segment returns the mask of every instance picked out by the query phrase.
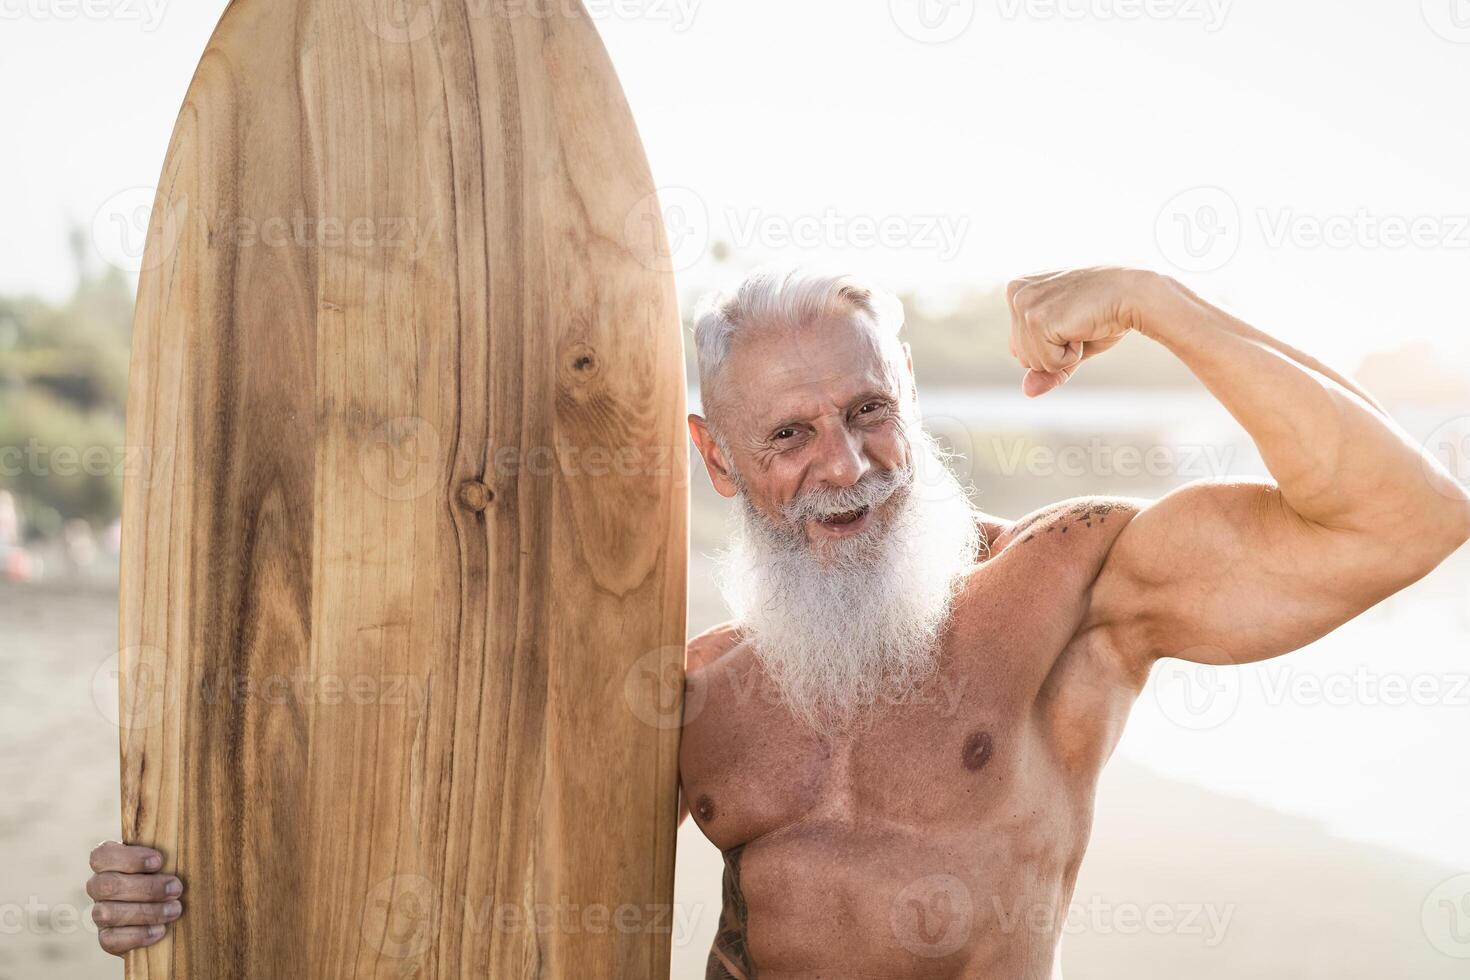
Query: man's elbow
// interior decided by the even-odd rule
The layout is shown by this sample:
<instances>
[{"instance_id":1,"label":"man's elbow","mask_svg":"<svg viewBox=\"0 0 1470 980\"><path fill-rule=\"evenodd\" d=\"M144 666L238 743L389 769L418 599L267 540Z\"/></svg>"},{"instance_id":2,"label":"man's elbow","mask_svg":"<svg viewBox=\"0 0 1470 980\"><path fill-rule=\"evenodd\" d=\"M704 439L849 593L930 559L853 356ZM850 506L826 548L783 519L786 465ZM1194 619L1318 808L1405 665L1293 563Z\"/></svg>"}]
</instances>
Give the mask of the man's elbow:
<instances>
[{"instance_id":1,"label":"man's elbow","mask_svg":"<svg viewBox=\"0 0 1470 980\"><path fill-rule=\"evenodd\" d=\"M1399 552L1406 561L1414 566L1412 579L1416 580L1428 574L1470 541L1470 493L1452 491L1443 497L1443 505L1436 505L1427 509L1413 534L1413 540L1405 543Z\"/></svg>"},{"instance_id":2,"label":"man's elbow","mask_svg":"<svg viewBox=\"0 0 1470 980\"><path fill-rule=\"evenodd\" d=\"M1470 491L1463 490L1457 497L1452 499L1451 516L1448 522L1449 554L1470 542Z\"/></svg>"},{"instance_id":3,"label":"man's elbow","mask_svg":"<svg viewBox=\"0 0 1470 980\"><path fill-rule=\"evenodd\" d=\"M1440 493L1427 500L1422 498L1414 505L1381 517L1371 530L1352 532L1351 538L1361 550L1353 561L1365 577L1362 581L1371 584L1367 590L1375 603L1426 578L1470 540L1470 499L1463 495Z\"/></svg>"},{"instance_id":4,"label":"man's elbow","mask_svg":"<svg viewBox=\"0 0 1470 980\"><path fill-rule=\"evenodd\" d=\"M1448 556L1470 541L1470 489L1433 458L1425 460L1425 472L1433 492L1430 496L1430 503L1423 508L1422 516L1436 531L1444 548L1444 558Z\"/></svg>"}]
</instances>

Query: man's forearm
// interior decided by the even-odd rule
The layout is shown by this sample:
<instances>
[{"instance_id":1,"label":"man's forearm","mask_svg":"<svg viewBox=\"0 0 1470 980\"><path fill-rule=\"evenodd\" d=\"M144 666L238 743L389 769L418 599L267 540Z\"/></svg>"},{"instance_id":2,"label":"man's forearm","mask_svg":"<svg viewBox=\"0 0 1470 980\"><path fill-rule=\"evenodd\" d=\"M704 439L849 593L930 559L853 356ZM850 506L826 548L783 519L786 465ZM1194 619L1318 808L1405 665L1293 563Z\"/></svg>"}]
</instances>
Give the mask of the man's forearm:
<instances>
[{"instance_id":1,"label":"man's forearm","mask_svg":"<svg viewBox=\"0 0 1470 980\"><path fill-rule=\"evenodd\" d=\"M1323 364L1210 305L1172 279L1154 279L1151 298L1144 303L1139 329L1177 355L1250 434L1289 506L1304 519L1330 527L1371 532L1408 519L1465 521L1465 492L1406 435L1371 396Z\"/></svg>"}]
</instances>

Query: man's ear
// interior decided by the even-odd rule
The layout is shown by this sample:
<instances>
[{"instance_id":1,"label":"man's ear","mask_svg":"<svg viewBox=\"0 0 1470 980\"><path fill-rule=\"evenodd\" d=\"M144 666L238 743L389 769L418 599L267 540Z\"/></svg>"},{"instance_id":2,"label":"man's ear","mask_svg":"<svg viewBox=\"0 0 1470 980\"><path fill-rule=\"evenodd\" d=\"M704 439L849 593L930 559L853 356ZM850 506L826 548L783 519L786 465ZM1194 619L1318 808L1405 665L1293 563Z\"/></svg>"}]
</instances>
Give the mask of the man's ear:
<instances>
[{"instance_id":1,"label":"man's ear","mask_svg":"<svg viewBox=\"0 0 1470 980\"><path fill-rule=\"evenodd\" d=\"M724 454L720 449L705 419L696 414L689 414L688 420L691 436L705 464L712 483L717 491L724 497L733 498L738 490L732 477L733 467L732 461L726 459Z\"/></svg>"}]
</instances>

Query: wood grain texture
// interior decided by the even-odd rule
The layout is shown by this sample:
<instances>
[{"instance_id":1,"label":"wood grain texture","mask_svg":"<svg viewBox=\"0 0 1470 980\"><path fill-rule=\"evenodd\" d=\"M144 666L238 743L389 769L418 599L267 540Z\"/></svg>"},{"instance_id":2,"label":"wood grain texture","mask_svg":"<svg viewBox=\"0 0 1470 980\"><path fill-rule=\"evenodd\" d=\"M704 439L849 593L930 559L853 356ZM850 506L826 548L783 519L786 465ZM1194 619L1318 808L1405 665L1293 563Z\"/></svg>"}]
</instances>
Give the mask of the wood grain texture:
<instances>
[{"instance_id":1,"label":"wood grain texture","mask_svg":"<svg viewBox=\"0 0 1470 980\"><path fill-rule=\"evenodd\" d=\"M121 624L123 830L126 840L159 846L187 884L186 915L164 942L128 957L129 979L666 977L671 933L678 723L685 624L688 465L681 338L667 245L643 148L597 32L578 3L528 4L489 0L232 0L201 62L166 159L140 282L127 435L147 464L126 476Z\"/></svg>"}]
</instances>

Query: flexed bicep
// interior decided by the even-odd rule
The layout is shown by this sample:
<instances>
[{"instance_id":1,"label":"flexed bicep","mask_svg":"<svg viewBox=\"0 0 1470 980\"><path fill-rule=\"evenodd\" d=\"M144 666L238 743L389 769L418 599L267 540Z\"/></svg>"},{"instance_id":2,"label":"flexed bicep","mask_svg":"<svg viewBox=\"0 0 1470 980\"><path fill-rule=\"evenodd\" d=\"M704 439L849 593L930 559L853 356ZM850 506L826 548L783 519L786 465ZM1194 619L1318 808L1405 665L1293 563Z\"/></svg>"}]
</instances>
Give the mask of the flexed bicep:
<instances>
[{"instance_id":1,"label":"flexed bicep","mask_svg":"<svg viewBox=\"0 0 1470 980\"><path fill-rule=\"evenodd\" d=\"M1219 665L1256 662L1294 651L1325 635L1408 584L1401 566L1391 560L1392 539L1362 532L1333 529L1307 520L1292 510L1275 484L1261 481L1191 483L1142 509L1119 536L1101 569L1092 596L1089 622L1108 631L1118 651L1145 664L1164 656Z\"/></svg>"}]
</instances>

